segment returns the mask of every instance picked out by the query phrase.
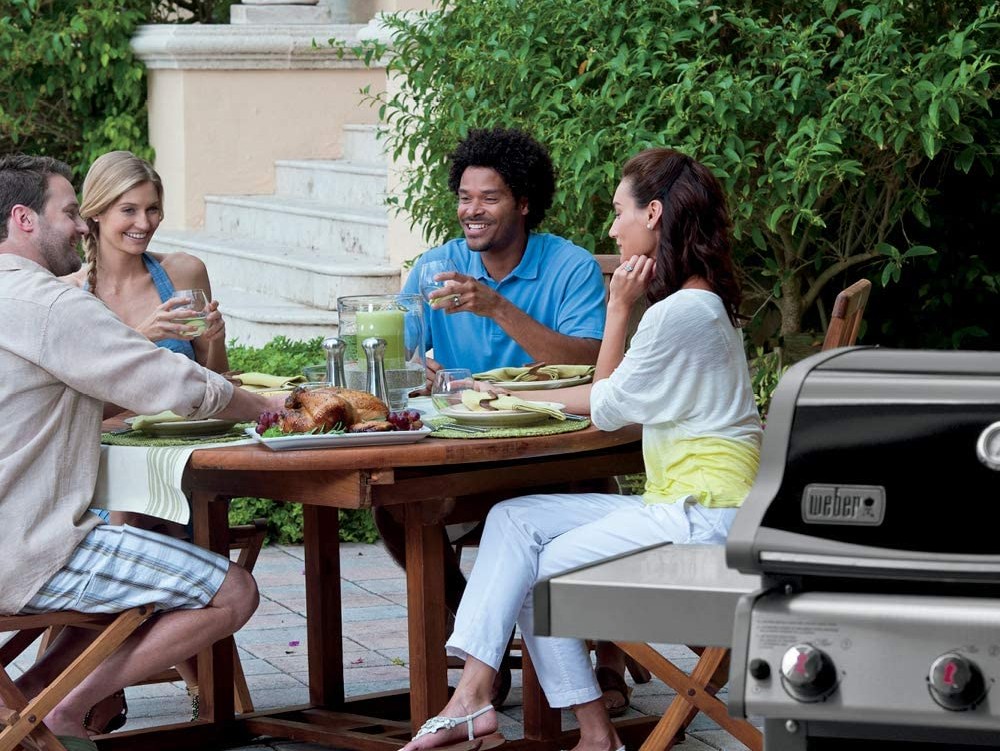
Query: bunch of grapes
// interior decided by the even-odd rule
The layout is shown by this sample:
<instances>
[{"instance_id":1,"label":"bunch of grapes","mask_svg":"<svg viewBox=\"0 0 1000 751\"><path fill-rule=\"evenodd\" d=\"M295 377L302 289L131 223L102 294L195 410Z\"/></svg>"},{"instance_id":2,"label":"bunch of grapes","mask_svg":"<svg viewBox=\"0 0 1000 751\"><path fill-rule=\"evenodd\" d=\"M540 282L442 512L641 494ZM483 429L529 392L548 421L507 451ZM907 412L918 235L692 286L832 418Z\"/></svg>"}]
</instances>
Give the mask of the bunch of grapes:
<instances>
[{"instance_id":1,"label":"bunch of grapes","mask_svg":"<svg viewBox=\"0 0 1000 751\"><path fill-rule=\"evenodd\" d=\"M263 435L266 430L273 426L277 425L281 417L281 413L273 412L264 412L259 415L256 427L255 429L258 435Z\"/></svg>"},{"instance_id":2,"label":"bunch of grapes","mask_svg":"<svg viewBox=\"0 0 1000 751\"><path fill-rule=\"evenodd\" d=\"M398 430L404 431L409 430L416 430L421 428L423 424L420 418L420 414L417 410L411 409L406 409L398 412L390 412L387 417L387 421L389 422Z\"/></svg>"}]
</instances>

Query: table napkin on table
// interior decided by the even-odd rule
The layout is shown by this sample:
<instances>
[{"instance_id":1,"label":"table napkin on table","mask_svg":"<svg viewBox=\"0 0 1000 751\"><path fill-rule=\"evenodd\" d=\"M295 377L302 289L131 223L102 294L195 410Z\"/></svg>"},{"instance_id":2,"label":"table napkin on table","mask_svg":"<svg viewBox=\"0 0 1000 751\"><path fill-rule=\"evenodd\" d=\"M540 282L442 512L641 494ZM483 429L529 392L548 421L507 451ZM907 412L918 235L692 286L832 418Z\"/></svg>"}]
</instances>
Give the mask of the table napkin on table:
<instances>
[{"instance_id":1,"label":"table napkin on table","mask_svg":"<svg viewBox=\"0 0 1000 751\"><path fill-rule=\"evenodd\" d=\"M189 419L167 410L153 415L139 415L132 418L130 425L133 430L140 430L147 426L163 423L185 421Z\"/></svg>"},{"instance_id":2,"label":"table napkin on table","mask_svg":"<svg viewBox=\"0 0 1000 751\"><path fill-rule=\"evenodd\" d=\"M536 402L509 395L498 395L491 392L481 392L470 390L462 391L462 400L467 409L474 412L485 412L493 410L525 411L541 413L558 420L565 420L566 416L562 411L545 403Z\"/></svg>"},{"instance_id":3,"label":"table napkin on table","mask_svg":"<svg viewBox=\"0 0 1000 751\"><path fill-rule=\"evenodd\" d=\"M595 368L590 365L548 365L542 363L532 366L498 368L475 374L473 379L492 382L526 382L555 380L593 375Z\"/></svg>"},{"instance_id":4,"label":"table napkin on table","mask_svg":"<svg viewBox=\"0 0 1000 751\"><path fill-rule=\"evenodd\" d=\"M240 381L244 387L268 389L279 389L289 387L306 380L304 376L300 375L294 376L279 376L253 372L235 374L233 378Z\"/></svg>"}]
</instances>

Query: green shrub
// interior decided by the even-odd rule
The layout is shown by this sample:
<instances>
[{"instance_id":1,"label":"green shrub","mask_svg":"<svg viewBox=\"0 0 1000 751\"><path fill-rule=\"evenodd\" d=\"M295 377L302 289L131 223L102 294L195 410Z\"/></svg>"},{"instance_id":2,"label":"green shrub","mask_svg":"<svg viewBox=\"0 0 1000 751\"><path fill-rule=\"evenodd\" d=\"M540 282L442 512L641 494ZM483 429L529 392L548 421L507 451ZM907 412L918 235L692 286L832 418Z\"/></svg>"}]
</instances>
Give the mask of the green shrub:
<instances>
[{"instance_id":1,"label":"green shrub","mask_svg":"<svg viewBox=\"0 0 1000 751\"><path fill-rule=\"evenodd\" d=\"M249 372L258 372L285 376L300 375L304 366L326 363L325 354L321 344L322 336L303 341L290 340L280 335L259 348L241 344L235 339L229 341L227 348L230 367L234 370Z\"/></svg>"},{"instance_id":2,"label":"green shrub","mask_svg":"<svg viewBox=\"0 0 1000 751\"><path fill-rule=\"evenodd\" d=\"M144 21L149 11L149 0L90 0L81 3L68 0L7 0L0 21L0 89L5 93L0 104L0 152L21 151L64 159L81 177L96 157L112 149L129 149L145 157L152 157L147 138L146 87L144 69L129 49L129 40L137 25Z\"/></svg>"},{"instance_id":3,"label":"green shrub","mask_svg":"<svg viewBox=\"0 0 1000 751\"><path fill-rule=\"evenodd\" d=\"M441 13L428 12L388 18L395 36L387 68L400 87L378 98L391 153L416 165L404 181L398 205L438 240L455 233L454 198L447 191L448 154L471 127L521 126L548 144L562 180L545 226L598 252L614 251L607 237L612 192L623 160L646 146L674 146L713 167L728 191L748 294L748 312L776 311L776 333L792 336L802 329L803 318L825 295L833 297L848 271L866 270L887 285L900 281L903 267L925 262L935 251L920 239L928 220L933 162L966 175L977 163L991 175L998 155L992 105L997 93L997 33L1000 2L942 1L912 5L901 0L793 2L747 0L722 6L691 0L639 3L599 0L562 3L549 0L444 0Z\"/></svg>"},{"instance_id":4,"label":"green shrub","mask_svg":"<svg viewBox=\"0 0 1000 751\"><path fill-rule=\"evenodd\" d=\"M259 348L241 344L236 340L230 341L227 347L231 369L249 372L260 372L278 375L298 375L304 366L326 362L321 345L322 337L301 341L295 341L279 336ZM268 542L283 544L300 543L303 538L303 517L301 504L279 502L264 498L245 497L232 499L229 516L231 524L245 524L256 518L266 518L268 522ZM379 537L368 509L340 510L340 540L347 542L375 542Z\"/></svg>"}]
</instances>

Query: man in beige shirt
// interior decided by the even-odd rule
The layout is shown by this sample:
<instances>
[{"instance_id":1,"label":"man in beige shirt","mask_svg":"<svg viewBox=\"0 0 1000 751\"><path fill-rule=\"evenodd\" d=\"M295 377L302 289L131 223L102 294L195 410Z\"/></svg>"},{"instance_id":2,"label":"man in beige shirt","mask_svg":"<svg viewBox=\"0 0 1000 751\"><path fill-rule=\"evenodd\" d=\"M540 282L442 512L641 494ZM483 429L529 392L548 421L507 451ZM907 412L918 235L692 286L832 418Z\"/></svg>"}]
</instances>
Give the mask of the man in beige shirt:
<instances>
[{"instance_id":1,"label":"man in beige shirt","mask_svg":"<svg viewBox=\"0 0 1000 751\"><path fill-rule=\"evenodd\" d=\"M143 530L105 525L89 509L97 478L100 427L106 402L147 414L169 409L194 419L211 416L249 421L277 404L242 390L190 360L157 346L115 317L97 297L56 279L80 267L76 246L86 232L67 166L50 158L18 156L0 158L0 464L0 526L5 554L0 557L0 614L59 611L117 612L139 604L154 604L159 612L77 687L44 720L56 734L87 738L82 722L87 710L106 695L180 662L240 628L254 612L259 598L253 577L227 559L182 542ZM17 683L29 698L52 680L93 637L72 628Z\"/></svg>"}]
</instances>

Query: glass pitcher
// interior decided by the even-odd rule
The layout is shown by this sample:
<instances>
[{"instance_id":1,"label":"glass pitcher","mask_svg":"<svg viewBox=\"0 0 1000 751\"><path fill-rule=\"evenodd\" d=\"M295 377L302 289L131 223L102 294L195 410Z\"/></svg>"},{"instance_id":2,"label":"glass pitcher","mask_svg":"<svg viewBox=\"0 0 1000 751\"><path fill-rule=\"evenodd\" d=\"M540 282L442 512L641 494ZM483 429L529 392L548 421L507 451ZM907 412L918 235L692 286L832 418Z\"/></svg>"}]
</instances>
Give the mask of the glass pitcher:
<instances>
[{"instance_id":1,"label":"glass pitcher","mask_svg":"<svg viewBox=\"0 0 1000 751\"><path fill-rule=\"evenodd\" d=\"M369 337L377 337L385 340L384 366L389 395L389 409L396 411L406 408L409 392L424 385L426 365L424 345L425 339L423 300L419 295L389 294L339 297L337 301L339 320L339 337L345 342L344 365L348 389L366 390L366 358L360 342Z\"/></svg>"}]
</instances>

